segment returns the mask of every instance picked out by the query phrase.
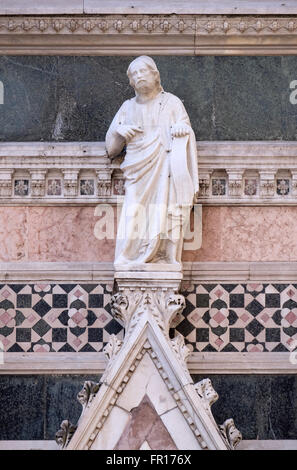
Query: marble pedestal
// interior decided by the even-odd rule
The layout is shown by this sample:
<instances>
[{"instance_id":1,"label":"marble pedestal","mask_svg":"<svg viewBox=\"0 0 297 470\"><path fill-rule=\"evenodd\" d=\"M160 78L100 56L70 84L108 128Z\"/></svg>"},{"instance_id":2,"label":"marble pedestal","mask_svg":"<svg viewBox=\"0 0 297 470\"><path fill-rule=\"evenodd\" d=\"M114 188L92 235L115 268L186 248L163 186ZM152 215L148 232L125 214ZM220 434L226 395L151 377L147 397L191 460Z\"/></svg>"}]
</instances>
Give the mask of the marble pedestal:
<instances>
[{"instance_id":1,"label":"marble pedestal","mask_svg":"<svg viewBox=\"0 0 297 470\"><path fill-rule=\"evenodd\" d=\"M67 421L63 422L57 437L60 445L67 450L81 449L136 450L174 450L233 449L242 437L231 419L226 420L223 425L218 426L211 412L211 405L219 398L208 378L194 384L187 368L186 361L190 352L185 343L183 336L179 334L172 339L168 336L171 320L185 308L185 299L178 292L183 273L178 269L166 265L166 270L159 266L148 265L135 270L128 270L123 267L114 273L118 292L112 296L111 306L113 314L124 323L126 333L123 341L112 335L109 343L105 346L104 351L108 361L106 369L99 383L86 382L78 397L83 409L76 427Z\"/></svg>"}]
</instances>

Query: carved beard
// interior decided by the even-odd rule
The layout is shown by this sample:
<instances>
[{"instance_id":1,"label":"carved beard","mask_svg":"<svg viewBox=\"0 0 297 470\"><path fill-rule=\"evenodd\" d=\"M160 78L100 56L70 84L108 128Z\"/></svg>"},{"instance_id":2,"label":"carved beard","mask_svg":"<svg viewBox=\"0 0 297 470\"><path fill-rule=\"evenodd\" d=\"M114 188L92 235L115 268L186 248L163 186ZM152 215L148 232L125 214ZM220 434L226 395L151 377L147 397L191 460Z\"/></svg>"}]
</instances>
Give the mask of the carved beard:
<instances>
[{"instance_id":1,"label":"carved beard","mask_svg":"<svg viewBox=\"0 0 297 470\"><path fill-rule=\"evenodd\" d=\"M156 82L153 83L153 84L148 81L144 80L136 84L134 82L134 90L139 94L146 94L152 92L155 88L156 90Z\"/></svg>"}]
</instances>

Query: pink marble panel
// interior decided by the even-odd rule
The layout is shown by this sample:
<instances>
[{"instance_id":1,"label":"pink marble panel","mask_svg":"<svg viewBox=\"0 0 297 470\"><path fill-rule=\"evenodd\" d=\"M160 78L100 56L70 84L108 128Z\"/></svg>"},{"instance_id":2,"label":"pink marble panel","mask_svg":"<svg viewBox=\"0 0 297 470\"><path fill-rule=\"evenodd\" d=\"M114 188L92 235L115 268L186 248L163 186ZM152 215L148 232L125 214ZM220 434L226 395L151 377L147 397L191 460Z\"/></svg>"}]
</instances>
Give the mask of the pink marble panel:
<instances>
[{"instance_id":1,"label":"pink marble panel","mask_svg":"<svg viewBox=\"0 0 297 470\"><path fill-rule=\"evenodd\" d=\"M31 261L113 261L114 253L115 239L98 240L94 233L94 227L99 218L94 215L94 207L33 207L29 209L28 222L28 256Z\"/></svg>"},{"instance_id":2,"label":"pink marble panel","mask_svg":"<svg viewBox=\"0 0 297 470\"><path fill-rule=\"evenodd\" d=\"M94 233L94 228L100 217L94 215L94 207L27 207L0 207L0 262L21 261L114 261L115 238L99 240ZM203 236L201 249L193 251L183 251L183 261L297 261L297 207L251 207L221 206L221 207L203 207Z\"/></svg>"},{"instance_id":3,"label":"pink marble panel","mask_svg":"<svg viewBox=\"0 0 297 470\"><path fill-rule=\"evenodd\" d=\"M184 251L183 256L184 261L297 261L297 207L247 207L223 206L221 207L203 207L203 232L202 249L194 251Z\"/></svg>"},{"instance_id":4,"label":"pink marble panel","mask_svg":"<svg viewBox=\"0 0 297 470\"><path fill-rule=\"evenodd\" d=\"M24 207L0 207L0 262L19 261L27 261L27 218L28 208Z\"/></svg>"},{"instance_id":5,"label":"pink marble panel","mask_svg":"<svg viewBox=\"0 0 297 470\"><path fill-rule=\"evenodd\" d=\"M152 450L176 450L176 447L169 433L146 394L137 408L132 409L130 419L119 440L115 448L117 450L137 450L140 448L144 441L147 441Z\"/></svg>"}]
</instances>

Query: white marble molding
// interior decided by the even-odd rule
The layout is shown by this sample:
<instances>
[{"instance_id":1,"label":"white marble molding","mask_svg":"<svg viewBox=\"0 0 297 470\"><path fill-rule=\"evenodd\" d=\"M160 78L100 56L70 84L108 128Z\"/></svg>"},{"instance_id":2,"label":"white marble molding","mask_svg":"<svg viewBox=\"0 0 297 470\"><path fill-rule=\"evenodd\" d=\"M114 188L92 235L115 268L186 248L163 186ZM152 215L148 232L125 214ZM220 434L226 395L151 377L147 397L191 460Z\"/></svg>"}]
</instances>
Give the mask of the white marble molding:
<instances>
[{"instance_id":1,"label":"white marble molding","mask_svg":"<svg viewBox=\"0 0 297 470\"><path fill-rule=\"evenodd\" d=\"M93 205L100 203L121 204L123 200L124 188L123 175L119 168L121 159L110 161L106 154L104 142L10 142L0 144L0 199L1 205L68 205L74 204ZM222 141L197 141L199 181L200 190L197 202L206 205L297 205L297 143L293 141L240 141L236 142Z\"/></svg>"},{"instance_id":2,"label":"white marble molding","mask_svg":"<svg viewBox=\"0 0 297 470\"><path fill-rule=\"evenodd\" d=\"M190 373L193 374L263 374L297 374L297 365L290 362L290 353L284 352L277 353L265 352L258 353L220 352L195 352L190 354L187 364ZM23 375L32 374L36 375L53 374L103 374L106 368L107 361L103 352L95 353L91 352L75 353L41 353L4 353L4 363L0 365L0 375Z\"/></svg>"},{"instance_id":3,"label":"white marble molding","mask_svg":"<svg viewBox=\"0 0 297 470\"><path fill-rule=\"evenodd\" d=\"M297 440L242 440L239 444L236 450L297 450ZM14 440L2 440L0 443L0 450L58 450L59 448L56 441L44 440L18 441Z\"/></svg>"},{"instance_id":4,"label":"white marble molding","mask_svg":"<svg viewBox=\"0 0 297 470\"><path fill-rule=\"evenodd\" d=\"M241 282L245 281L278 282L296 282L297 274L297 262L279 262L275 261L267 262L183 262L183 280L195 282L211 282L215 281L220 282L230 281ZM114 278L114 267L112 262L0 262L0 282L16 281L23 282L52 281L75 282L92 281L112 283Z\"/></svg>"},{"instance_id":5,"label":"white marble molding","mask_svg":"<svg viewBox=\"0 0 297 470\"><path fill-rule=\"evenodd\" d=\"M81 0L46 3L44 0L39 2L16 0L10 2L3 0L0 7L0 54L23 54L104 55L137 55L141 54L192 55L295 55L297 48L296 44L297 26L292 15L296 15L297 9L295 0L278 1L241 1L229 0L209 2L189 0L180 2L169 0L161 3L156 0L149 2L138 0L131 6L131 2L116 0L105 2L101 0Z\"/></svg>"}]
</instances>

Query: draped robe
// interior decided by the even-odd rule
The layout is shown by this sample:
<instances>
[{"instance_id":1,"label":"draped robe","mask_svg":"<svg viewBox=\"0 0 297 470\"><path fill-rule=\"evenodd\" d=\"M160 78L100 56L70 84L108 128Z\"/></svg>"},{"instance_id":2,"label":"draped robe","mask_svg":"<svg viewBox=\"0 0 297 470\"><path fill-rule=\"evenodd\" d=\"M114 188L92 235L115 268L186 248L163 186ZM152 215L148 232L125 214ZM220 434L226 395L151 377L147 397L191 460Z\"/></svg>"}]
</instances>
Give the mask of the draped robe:
<instances>
[{"instance_id":1,"label":"draped robe","mask_svg":"<svg viewBox=\"0 0 297 470\"><path fill-rule=\"evenodd\" d=\"M138 132L127 144L125 157L121 167L125 180L125 196L118 228L115 258L115 264L167 262L164 251L167 239L182 246L183 236L179 229L187 223L195 194L198 190L198 177L197 154L195 136L188 116L181 100L173 94L162 91L155 98L143 103L138 103L135 98L125 101L115 116L107 133L106 140L111 139L118 125L122 124L140 127L144 132ZM171 126L176 123L188 125L189 134L183 137L172 138L170 131ZM180 258L175 261L180 263Z\"/></svg>"}]
</instances>

